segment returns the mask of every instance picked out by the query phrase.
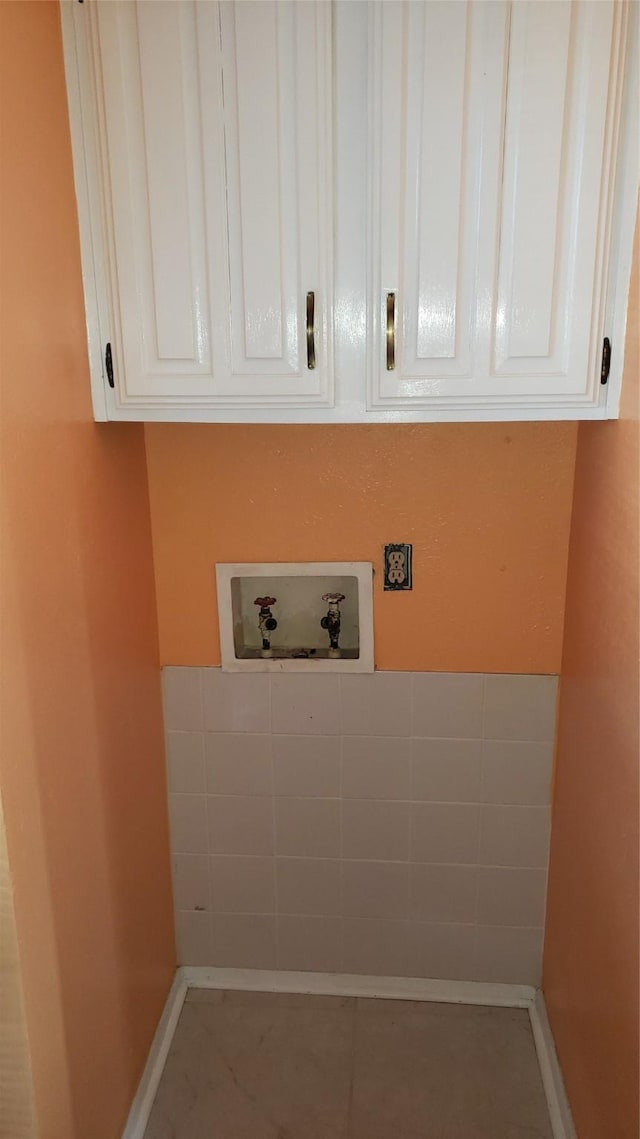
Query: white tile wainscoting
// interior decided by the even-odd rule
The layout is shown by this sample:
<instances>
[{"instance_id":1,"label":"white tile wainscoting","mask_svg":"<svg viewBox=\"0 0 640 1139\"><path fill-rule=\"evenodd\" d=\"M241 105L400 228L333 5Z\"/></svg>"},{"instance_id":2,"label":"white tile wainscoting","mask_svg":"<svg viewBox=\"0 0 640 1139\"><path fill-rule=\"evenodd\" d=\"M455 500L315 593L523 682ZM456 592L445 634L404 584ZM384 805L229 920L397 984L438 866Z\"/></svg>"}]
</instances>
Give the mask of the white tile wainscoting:
<instances>
[{"instance_id":1,"label":"white tile wainscoting","mask_svg":"<svg viewBox=\"0 0 640 1139\"><path fill-rule=\"evenodd\" d=\"M178 954L181 965L405 976L539 985L540 979L548 855L550 798L557 681L556 676L388 672L369 675L224 674L216 668L165 667L164 699Z\"/></svg>"}]
</instances>

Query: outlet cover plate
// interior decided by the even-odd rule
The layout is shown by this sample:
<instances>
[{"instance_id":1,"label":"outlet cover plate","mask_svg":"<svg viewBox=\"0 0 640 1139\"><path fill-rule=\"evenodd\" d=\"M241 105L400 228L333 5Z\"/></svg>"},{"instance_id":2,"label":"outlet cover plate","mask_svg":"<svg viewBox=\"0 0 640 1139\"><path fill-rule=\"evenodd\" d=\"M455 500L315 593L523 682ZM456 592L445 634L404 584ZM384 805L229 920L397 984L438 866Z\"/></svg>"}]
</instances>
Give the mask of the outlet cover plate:
<instances>
[{"instance_id":1,"label":"outlet cover plate","mask_svg":"<svg viewBox=\"0 0 640 1139\"><path fill-rule=\"evenodd\" d=\"M412 590L412 545L405 543L391 543L384 546L384 591Z\"/></svg>"}]
</instances>

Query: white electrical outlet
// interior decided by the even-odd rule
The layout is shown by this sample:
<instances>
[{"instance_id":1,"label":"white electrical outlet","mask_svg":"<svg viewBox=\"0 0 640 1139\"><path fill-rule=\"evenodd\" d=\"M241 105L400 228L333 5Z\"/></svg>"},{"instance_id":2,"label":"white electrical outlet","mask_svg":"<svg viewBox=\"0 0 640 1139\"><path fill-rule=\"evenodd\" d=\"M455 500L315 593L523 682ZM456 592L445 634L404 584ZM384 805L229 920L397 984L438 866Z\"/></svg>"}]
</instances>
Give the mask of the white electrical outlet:
<instances>
[{"instance_id":1,"label":"white electrical outlet","mask_svg":"<svg viewBox=\"0 0 640 1139\"><path fill-rule=\"evenodd\" d=\"M404 583L406 576L406 558L403 551L392 551L389 555L387 563L387 573L388 579L391 584L399 585Z\"/></svg>"},{"instance_id":2,"label":"white electrical outlet","mask_svg":"<svg viewBox=\"0 0 640 1139\"><path fill-rule=\"evenodd\" d=\"M412 545L403 543L385 544L384 553L384 590L406 590L412 588Z\"/></svg>"}]
</instances>

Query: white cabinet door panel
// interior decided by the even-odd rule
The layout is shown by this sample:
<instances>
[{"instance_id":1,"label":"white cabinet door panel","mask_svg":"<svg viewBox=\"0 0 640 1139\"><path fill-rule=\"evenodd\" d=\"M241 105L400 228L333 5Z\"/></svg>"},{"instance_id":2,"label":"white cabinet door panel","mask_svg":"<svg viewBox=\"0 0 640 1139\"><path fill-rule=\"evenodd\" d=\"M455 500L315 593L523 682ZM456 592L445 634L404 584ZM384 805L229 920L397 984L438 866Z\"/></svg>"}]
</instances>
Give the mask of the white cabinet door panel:
<instances>
[{"instance_id":1,"label":"white cabinet door panel","mask_svg":"<svg viewBox=\"0 0 640 1139\"><path fill-rule=\"evenodd\" d=\"M109 170L106 210L112 262L111 322L118 396L121 405L143 402L239 405L329 406L333 398L331 348L331 6L283 0L164 3L160 0L95 4L94 43L96 67L100 69L105 171ZM315 293L315 368L308 367L306 296Z\"/></svg>"},{"instance_id":2,"label":"white cabinet door panel","mask_svg":"<svg viewBox=\"0 0 640 1139\"><path fill-rule=\"evenodd\" d=\"M210 299L207 278L204 199L198 130L186 131L185 124L198 119L196 36L193 6L186 4L168 4L150 0L143 4L107 4L96 6L102 85L106 160L108 156L108 228L111 239L112 323L116 374L124 398L177 393L198 398L208 393L211 384Z\"/></svg>"},{"instance_id":3,"label":"white cabinet door panel","mask_svg":"<svg viewBox=\"0 0 640 1139\"><path fill-rule=\"evenodd\" d=\"M371 4L372 201L371 212L369 407L393 402L469 392L476 382L479 339L486 330L486 271L493 265L495 224L482 204L496 197L507 27L504 4L450 3L444 0L423 4L404 2ZM386 367L386 305L388 292L396 293L395 368ZM485 303L485 323L479 327L478 293Z\"/></svg>"},{"instance_id":4,"label":"white cabinet door panel","mask_svg":"<svg viewBox=\"0 0 640 1139\"><path fill-rule=\"evenodd\" d=\"M274 386L270 377L279 377L278 390L313 396L330 396L329 343L331 232L331 189L328 127L331 121L330 6L265 0L221 4L228 194L229 265L232 319L229 330L233 376L254 377L253 391ZM315 293L316 334L316 369L307 368L306 297L309 290Z\"/></svg>"},{"instance_id":5,"label":"white cabinet door panel","mask_svg":"<svg viewBox=\"0 0 640 1139\"><path fill-rule=\"evenodd\" d=\"M621 10L610 3L574 3L558 0L551 4L519 3L512 6L503 172L500 211L500 254L494 310L493 375L516 393L522 387L535 394L588 396L596 381L600 348L597 281L602 275L601 230L606 223L608 195L606 137L607 118L616 92L610 90L611 56L618 42Z\"/></svg>"}]
</instances>

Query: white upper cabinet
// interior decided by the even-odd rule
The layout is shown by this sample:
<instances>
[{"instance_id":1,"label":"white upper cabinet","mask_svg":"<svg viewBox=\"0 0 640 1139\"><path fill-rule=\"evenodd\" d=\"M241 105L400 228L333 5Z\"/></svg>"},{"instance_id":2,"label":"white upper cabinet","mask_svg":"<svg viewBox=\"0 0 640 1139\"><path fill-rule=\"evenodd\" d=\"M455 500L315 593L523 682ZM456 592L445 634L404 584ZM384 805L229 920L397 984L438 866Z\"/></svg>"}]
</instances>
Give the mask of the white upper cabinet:
<instances>
[{"instance_id":1,"label":"white upper cabinet","mask_svg":"<svg viewBox=\"0 0 640 1139\"><path fill-rule=\"evenodd\" d=\"M387 421L448 419L603 418L617 413L637 185L635 6L613 0L491 0L375 0L371 3L322 0L89 0L82 4L61 0L95 412L97 418L287 422ZM611 341L611 373L606 386L601 381L604 337Z\"/></svg>"}]
</instances>

